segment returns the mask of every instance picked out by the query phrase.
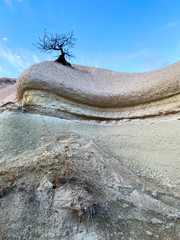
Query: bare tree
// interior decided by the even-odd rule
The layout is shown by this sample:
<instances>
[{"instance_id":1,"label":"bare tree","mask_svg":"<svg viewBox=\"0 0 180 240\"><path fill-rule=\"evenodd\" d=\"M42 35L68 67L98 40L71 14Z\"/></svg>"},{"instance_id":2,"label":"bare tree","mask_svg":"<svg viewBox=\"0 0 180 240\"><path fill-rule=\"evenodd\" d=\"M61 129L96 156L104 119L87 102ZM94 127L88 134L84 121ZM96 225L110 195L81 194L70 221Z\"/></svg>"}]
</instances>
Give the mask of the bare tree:
<instances>
[{"instance_id":1,"label":"bare tree","mask_svg":"<svg viewBox=\"0 0 180 240\"><path fill-rule=\"evenodd\" d=\"M54 61L56 61L64 65L72 66L71 65L69 62L67 62L65 58L66 56L70 58L74 57L74 56L69 50L69 49L74 47L75 46L76 38L75 40L74 35L73 31L72 31L67 34L58 34L52 35L54 34L49 34L45 28L43 38L40 38L39 36L39 42L38 42L35 44L34 45L42 51L49 52L56 51L60 51L61 53L57 59Z\"/></svg>"}]
</instances>

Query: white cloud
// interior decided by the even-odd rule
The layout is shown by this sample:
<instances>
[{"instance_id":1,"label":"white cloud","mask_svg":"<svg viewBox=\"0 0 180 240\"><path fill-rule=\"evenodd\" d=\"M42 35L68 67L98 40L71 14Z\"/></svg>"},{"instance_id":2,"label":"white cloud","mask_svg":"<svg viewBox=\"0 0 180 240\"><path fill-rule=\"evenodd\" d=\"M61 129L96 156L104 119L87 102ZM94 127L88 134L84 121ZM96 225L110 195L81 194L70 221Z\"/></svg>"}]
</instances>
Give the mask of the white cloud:
<instances>
[{"instance_id":1,"label":"white cloud","mask_svg":"<svg viewBox=\"0 0 180 240\"><path fill-rule=\"evenodd\" d=\"M37 56L33 54L32 57L32 58L34 62L35 63L36 63L40 62Z\"/></svg>"},{"instance_id":2,"label":"white cloud","mask_svg":"<svg viewBox=\"0 0 180 240\"><path fill-rule=\"evenodd\" d=\"M3 69L0 65L0 75L2 75L1 72L3 72Z\"/></svg>"},{"instance_id":3,"label":"white cloud","mask_svg":"<svg viewBox=\"0 0 180 240\"><path fill-rule=\"evenodd\" d=\"M142 50L134 52L131 53L126 55L125 58L130 59L132 59L140 56L144 54L144 52L145 54L147 50L146 49L142 49Z\"/></svg>"},{"instance_id":4,"label":"white cloud","mask_svg":"<svg viewBox=\"0 0 180 240\"><path fill-rule=\"evenodd\" d=\"M167 25L166 24L166 28L171 28L179 24L179 21L174 21L176 22L172 22Z\"/></svg>"},{"instance_id":5,"label":"white cloud","mask_svg":"<svg viewBox=\"0 0 180 240\"><path fill-rule=\"evenodd\" d=\"M7 37L3 37L2 40L4 41L8 41L8 38Z\"/></svg>"},{"instance_id":6,"label":"white cloud","mask_svg":"<svg viewBox=\"0 0 180 240\"><path fill-rule=\"evenodd\" d=\"M5 3L9 5L11 8L12 6L13 5L12 0L5 0Z\"/></svg>"},{"instance_id":7,"label":"white cloud","mask_svg":"<svg viewBox=\"0 0 180 240\"><path fill-rule=\"evenodd\" d=\"M168 61L162 56L148 56L150 57L145 58L143 62L144 63L142 63L145 68L145 69L152 70L160 69L168 66L169 65L170 65L169 61Z\"/></svg>"},{"instance_id":8,"label":"white cloud","mask_svg":"<svg viewBox=\"0 0 180 240\"><path fill-rule=\"evenodd\" d=\"M147 54L149 49L143 48L129 52L121 53L113 51L106 52L93 55L94 54L88 54L88 57L83 54L85 53L81 53L77 54L76 60L76 64L80 64L81 65L97 67L109 69L116 71L128 71L132 72L136 71L134 66L138 64L137 62L142 61ZM131 71L131 65L133 69Z\"/></svg>"},{"instance_id":9,"label":"white cloud","mask_svg":"<svg viewBox=\"0 0 180 240\"><path fill-rule=\"evenodd\" d=\"M22 61L21 57L17 55L18 54L12 52L10 49L6 49L6 50L2 48L0 48L0 56L4 58L6 60L14 67L18 68L20 70L24 69L26 64Z\"/></svg>"},{"instance_id":10,"label":"white cloud","mask_svg":"<svg viewBox=\"0 0 180 240\"><path fill-rule=\"evenodd\" d=\"M37 56L33 53L27 50L21 49L19 50L24 54L18 54L12 51L11 49L3 47L0 46L0 57L7 61L12 66L16 69L21 72L31 65L36 63L40 61L39 60Z\"/></svg>"},{"instance_id":11,"label":"white cloud","mask_svg":"<svg viewBox=\"0 0 180 240\"><path fill-rule=\"evenodd\" d=\"M14 1L19 2L23 2L23 0L4 0L6 4L8 4L11 8L13 5L13 3Z\"/></svg>"}]
</instances>

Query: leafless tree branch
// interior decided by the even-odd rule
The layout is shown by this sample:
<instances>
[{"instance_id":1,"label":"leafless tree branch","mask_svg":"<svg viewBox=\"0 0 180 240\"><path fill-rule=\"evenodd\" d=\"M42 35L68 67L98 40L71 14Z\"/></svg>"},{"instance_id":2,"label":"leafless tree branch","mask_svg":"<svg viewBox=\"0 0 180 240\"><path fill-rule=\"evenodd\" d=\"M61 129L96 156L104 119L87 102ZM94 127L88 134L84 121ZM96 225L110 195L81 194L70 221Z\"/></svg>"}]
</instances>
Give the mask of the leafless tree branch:
<instances>
[{"instance_id":1,"label":"leafless tree branch","mask_svg":"<svg viewBox=\"0 0 180 240\"><path fill-rule=\"evenodd\" d=\"M74 47L76 43L76 39L74 37L74 32L72 31L67 34L55 34L55 35L48 33L46 29L45 28L43 38L40 38L39 36L39 40L38 42L34 44L37 48L44 52L60 51L61 53L57 60L56 61L65 65L67 65L71 66L72 65L65 60L65 56L69 57L70 58L75 56L69 51L69 49Z\"/></svg>"}]
</instances>

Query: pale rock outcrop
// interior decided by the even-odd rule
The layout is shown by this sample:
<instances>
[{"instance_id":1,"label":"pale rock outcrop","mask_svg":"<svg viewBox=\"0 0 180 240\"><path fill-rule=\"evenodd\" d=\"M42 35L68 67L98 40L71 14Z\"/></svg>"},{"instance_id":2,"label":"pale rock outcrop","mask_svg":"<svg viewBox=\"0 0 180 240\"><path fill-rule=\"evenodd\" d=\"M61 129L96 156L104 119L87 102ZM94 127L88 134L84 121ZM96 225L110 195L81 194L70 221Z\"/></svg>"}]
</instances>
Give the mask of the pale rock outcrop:
<instances>
[{"instance_id":1,"label":"pale rock outcrop","mask_svg":"<svg viewBox=\"0 0 180 240\"><path fill-rule=\"evenodd\" d=\"M179 112L180 108L179 104L180 96L180 62L174 64L163 69L151 72L141 73L120 73L107 70L74 65L73 68L66 67L56 62L42 62L32 66L22 73L18 79L17 84L17 99L24 104L29 105L36 110L41 111L49 115L51 111L54 116L61 117L63 112L65 118L68 114L85 118L113 119L143 118L144 117L164 115Z\"/></svg>"},{"instance_id":2,"label":"pale rock outcrop","mask_svg":"<svg viewBox=\"0 0 180 240\"><path fill-rule=\"evenodd\" d=\"M115 72L107 70L74 65L71 69L55 62L43 62L32 66L22 73L17 81L17 98L21 107L27 111L32 113L64 119L72 119L81 120L81 126L78 130L78 133L84 134L87 138L94 139L99 145L118 158L132 170L145 177L156 180L159 184L175 190L175 192L179 192L179 179L180 163L177 158L180 154L179 147L180 138L177 130L179 126L178 118L180 117L179 109L180 75L180 62L174 64L166 68L152 72L132 74ZM71 132L77 132L73 121L69 124L66 121L60 131L64 132L65 126L70 124ZM107 121L102 129L103 120ZM127 122L128 119L134 119L133 121ZM87 124L82 122L86 120Z\"/></svg>"},{"instance_id":3,"label":"pale rock outcrop","mask_svg":"<svg viewBox=\"0 0 180 240\"><path fill-rule=\"evenodd\" d=\"M16 79L14 78L0 78L0 112L2 112L5 108L6 110L6 106L10 106L8 105L15 103L16 99Z\"/></svg>"},{"instance_id":4,"label":"pale rock outcrop","mask_svg":"<svg viewBox=\"0 0 180 240\"><path fill-rule=\"evenodd\" d=\"M83 239L92 240L97 239L101 240L110 239L114 240L121 239L127 240L132 239L156 239L171 240L180 238L180 214L176 204L180 207L180 201L175 199L168 205L166 200L162 201L165 194L156 195L156 190L150 187L115 159L109 155L105 153L91 141L87 141L77 135L67 134L62 134L43 139L43 144L38 148L33 151L28 151L1 163L0 182L0 205L1 209L0 220L0 236L4 239L70 239L74 240Z\"/></svg>"},{"instance_id":5,"label":"pale rock outcrop","mask_svg":"<svg viewBox=\"0 0 180 240\"><path fill-rule=\"evenodd\" d=\"M0 107L4 107L3 106L8 104L11 103L15 103L16 99L16 84L12 84L14 85L8 86L0 90Z\"/></svg>"},{"instance_id":6,"label":"pale rock outcrop","mask_svg":"<svg viewBox=\"0 0 180 240\"><path fill-rule=\"evenodd\" d=\"M17 81L17 96L18 102L0 114L0 182L1 186L0 211L0 226L2 239L124 239L156 239L168 240L180 238L179 222L180 200L180 180L179 176L180 168L180 125L179 100L180 62L166 68L149 73L129 74L75 65L71 68L54 62L43 62L32 66L20 75Z\"/></svg>"},{"instance_id":7,"label":"pale rock outcrop","mask_svg":"<svg viewBox=\"0 0 180 240\"><path fill-rule=\"evenodd\" d=\"M179 160L180 152L180 121L176 120L160 121L152 124L147 122L143 123L135 122L110 123L90 121L69 120L35 114L31 114L23 109L15 109L10 112L5 112L0 115L0 163L3 159L7 160L27 150L32 150L41 145L42 137L56 134L60 134L68 132L77 134L88 140L92 140L106 152L117 159L128 167L132 171L150 182L160 188L166 189L169 193L180 197L180 189L179 180L180 164Z\"/></svg>"},{"instance_id":8,"label":"pale rock outcrop","mask_svg":"<svg viewBox=\"0 0 180 240\"><path fill-rule=\"evenodd\" d=\"M0 90L7 87L16 83L16 78L0 78Z\"/></svg>"}]
</instances>

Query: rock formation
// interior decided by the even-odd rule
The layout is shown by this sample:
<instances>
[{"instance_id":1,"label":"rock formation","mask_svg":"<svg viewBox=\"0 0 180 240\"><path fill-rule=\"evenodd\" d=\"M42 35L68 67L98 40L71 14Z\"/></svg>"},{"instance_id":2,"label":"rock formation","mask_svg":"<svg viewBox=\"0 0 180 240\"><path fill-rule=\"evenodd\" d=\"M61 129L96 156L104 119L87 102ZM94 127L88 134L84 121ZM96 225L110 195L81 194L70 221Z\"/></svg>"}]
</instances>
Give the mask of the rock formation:
<instances>
[{"instance_id":1,"label":"rock formation","mask_svg":"<svg viewBox=\"0 0 180 240\"><path fill-rule=\"evenodd\" d=\"M99 119L103 120L141 118L152 116L159 116L179 112L180 86L180 62L163 69L152 72L131 74L127 73L120 73L102 69L92 68L77 65L72 68L66 67L55 62L43 62L32 66L21 74L17 82L17 99L27 105L30 101L30 106L35 105L42 105L43 110L48 112L51 107L55 116L59 117L59 111L86 118Z\"/></svg>"},{"instance_id":2,"label":"rock formation","mask_svg":"<svg viewBox=\"0 0 180 240\"><path fill-rule=\"evenodd\" d=\"M180 238L180 193L179 180L180 165L179 158L180 154L179 145L180 141L179 100L180 62L163 69L148 73L129 74L75 65L70 68L54 62L43 62L32 66L22 73L17 81L17 103L11 105L0 114L0 238L4 239L138 239L157 239L168 240ZM15 93L11 90L10 95Z\"/></svg>"},{"instance_id":3,"label":"rock formation","mask_svg":"<svg viewBox=\"0 0 180 240\"><path fill-rule=\"evenodd\" d=\"M0 78L0 112L3 110L1 109L6 107L4 106L11 104L15 102L16 98L16 87L15 82L16 84L16 79L14 78Z\"/></svg>"},{"instance_id":4,"label":"rock formation","mask_svg":"<svg viewBox=\"0 0 180 240\"><path fill-rule=\"evenodd\" d=\"M33 151L29 151L21 154L7 161L1 163L0 185L1 193L1 233L2 239L151 239L152 237L160 239L172 239L180 233L179 222L179 213L175 206L171 207L155 198L157 193L153 193L151 188L146 185L145 182L132 173L117 160L105 153L91 141L86 141L78 136L70 134L64 134L44 138L42 145ZM150 193L155 194L150 197Z\"/></svg>"}]
</instances>

